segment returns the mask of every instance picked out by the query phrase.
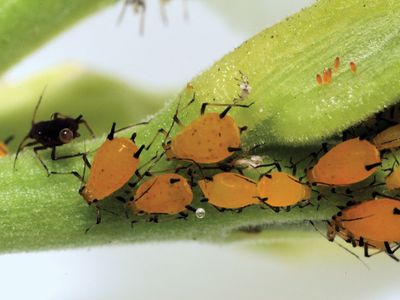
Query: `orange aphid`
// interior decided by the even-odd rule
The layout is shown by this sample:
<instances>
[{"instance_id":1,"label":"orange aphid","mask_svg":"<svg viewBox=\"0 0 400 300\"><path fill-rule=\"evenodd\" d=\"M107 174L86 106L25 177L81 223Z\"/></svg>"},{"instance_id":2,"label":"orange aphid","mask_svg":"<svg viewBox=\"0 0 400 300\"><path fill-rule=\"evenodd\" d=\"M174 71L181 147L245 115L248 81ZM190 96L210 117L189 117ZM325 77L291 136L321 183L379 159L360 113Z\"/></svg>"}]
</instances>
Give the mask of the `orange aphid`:
<instances>
[{"instance_id":1,"label":"orange aphid","mask_svg":"<svg viewBox=\"0 0 400 300\"><path fill-rule=\"evenodd\" d=\"M319 185L345 186L360 182L367 178L375 172L381 163L380 153L376 147L368 141L355 138L340 143L334 147L320 158L316 165L311 169L309 170L307 175L310 182Z\"/></svg>"},{"instance_id":2,"label":"orange aphid","mask_svg":"<svg viewBox=\"0 0 400 300\"><path fill-rule=\"evenodd\" d=\"M4 143L0 142L0 157L6 156L9 153L8 148Z\"/></svg>"},{"instance_id":3,"label":"orange aphid","mask_svg":"<svg viewBox=\"0 0 400 300\"><path fill-rule=\"evenodd\" d=\"M354 73L356 73L357 69L357 67L356 62L355 64L352 60L349 64L350 66L350 70Z\"/></svg>"},{"instance_id":4,"label":"orange aphid","mask_svg":"<svg viewBox=\"0 0 400 300\"><path fill-rule=\"evenodd\" d=\"M391 149L395 148L400 147L400 124L399 124L392 126L384 130L375 136L372 141L375 146L380 150Z\"/></svg>"},{"instance_id":5,"label":"orange aphid","mask_svg":"<svg viewBox=\"0 0 400 300\"><path fill-rule=\"evenodd\" d=\"M365 252L365 256L368 256L368 248L371 247L386 251L390 255L394 253L390 245L396 243L400 243L400 200L389 198L380 198L382 199L370 200L345 208L335 216L331 220L328 225L328 231L327 233L328 239L332 241L337 233L347 241L360 246L364 246Z\"/></svg>"},{"instance_id":6,"label":"orange aphid","mask_svg":"<svg viewBox=\"0 0 400 300\"><path fill-rule=\"evenodd\" d=\"M320 74L317 74L316 77L316 81L318 85L320 85L324 82L322 82L322 78Z\"/></svg>"},{"instance_id":7,"label":"orange aphid","mask_svg":"<svg viewBox=\"0 0 400 300\"><path fill-rule=\"evenodd\" d=\"M324 69L322 79L323 84L329 84L332 80L332 69L330 68L326 69Z\"/></svg>"},{"instance_id":8,"label":"orange aphid","mask_svg":"<svg viewBox=\"0 0 400 300\"><path fill-rule=\"evenodd\" d=\"M256 182L248 178L238 174L229 172L224 172L213 176L211 179L205 179L198 182L199 186L208 202L216 207L224 209L240 209L255 204L259 204L260 202L257 198L258 193Z\"/></svg>"},{"instance_id":9,"label":"orange aphid","mask_svg":"<svg viewBox=\"0 0 400 300\"><path fill-rule=\"evenodd\" d=\"M202 115L187 126L177 135L171 139L166 148L168 158L172 159L189 160L199 163L214 163L222 161L232 155L240 146L241 141L240 136L240 130L233 118L228 115L221 116L219 113L207 113Z\"/></svg>"},{"instance_id":10,"label":"orange aphid","mask_svg":"<svg viewBox=\"0 0 400 300\"><path fill-rule=\"evenodd\" d=\"M337 72L339 68L340 64L340 58L338 57L336 57L334 63L334 71Z\"/></svg>"},{"instance_id":11,"label":"orange aphid","mask_svg":"<svg viewBox=\"0 0 400 300\"><path fill-rule=\"evenodd\" d=\"M163 214L176 214L181 213L188 209L192 209L188 206L192 203L193 195L192 190L186 179L180 175L175 173L168 173L160 175L151 178L140 185L135 194L135 200L132 202L131 207L134 213Z\"/></svg>"},{"instance_id":12,"label":"orange aphid","mask_svg":"<svg viewBox=\"0 0 400 300\"><path fill-rule=\"evenodd\" d=\"M311 189L307 185L303 184L296 178L284 172L273 172L268 174L263 175L257 184L257 187L260 199L268 205L274 207L288 207L296 205L305 200L309 200L311 196Z\"/></svg>"},{"instance_id":13,"label":"orange aphid","mask_svg":"<svg viewBox=\"0 0 400 300\"><path fill-rule=\"evenodd\" d=\"M139 162L139 156L144 147L144 144L138 149L133 140L135 136L135 133L131 139L127 138L114 138L115 127L115 123L113 123L112 128L106 140L96 152L93 161L90 174L85 186L81 188L80 193L89 204L96 202L105 198L125 185L134 174L137 169Z\"/></svg>"},{"instance_id":14,"label":"orange aphid","mask_svg":"<svg viewBox=\"0 0 400 300\"><path fill-rule=\"evenodd\" d=\"M192 83L193 82L188 82L186 86L186 89L190 91L194 89L194 87Z\"/></svg>"}]
</instances>

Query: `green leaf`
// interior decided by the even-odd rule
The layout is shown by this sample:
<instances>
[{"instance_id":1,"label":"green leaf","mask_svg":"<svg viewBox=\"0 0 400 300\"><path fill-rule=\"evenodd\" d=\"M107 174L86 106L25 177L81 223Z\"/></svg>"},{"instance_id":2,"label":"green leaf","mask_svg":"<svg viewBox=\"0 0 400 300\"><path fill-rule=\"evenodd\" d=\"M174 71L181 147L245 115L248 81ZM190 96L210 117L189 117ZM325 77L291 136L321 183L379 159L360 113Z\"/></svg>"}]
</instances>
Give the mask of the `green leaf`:
<instances>
[{"instance_id":1,"label":"green leaf","mask_svg":"<svg viewBox=\"0 0 400 300\"><path fill-rule=\"evenodd\" d=\"M28 54L56 35L82 18L97 10L115 2L115 0L92 0L88 1L74 0L63 1L45 0L38 0L34 1L28 0L9 0L0 2L0 47L1 51L0 56L0 74L6 70Z\"/></svg>"},{"instance_id":2,"label":"green leaf","mask_svg":"<svg viewBox=\"0 0 400 300\"><path fill-rule=\"evenodd\" d=\"M137 144L148 144L159 128L169 126L180 98L182 108L179 116L183 123L187 124L199 115L200 103L205 102L230 103L240 92L236 78L240 76L240 71L248 76L252 89L249 98L240 101L244 103L256 102L251 108L233 108L230 113L234 116L240 126L248 125L249 129L244 135L243 146L248 148L254 145L265 144L264 153L287 164L290 157L297 159L319 148L316 144L353 124L360 122L368 116L397 101L399 94L399 67L400 39L398 33L400 22L400 3L396 1L366 1L324 0L271 28L267 29L248 41L216 63L208 70L192 81L196 97L195 103L183 110L193 95L192 89L186 89L172 102L157 114L149 125L138 129ZM276 213L256 207L249 208L240 214L230 212L220 213L210 206L199 203L198 191L193 206L204 206L207 212L206 219L198 220L192 215L189 221L172 221L159 224L147 224L144 217L139 217L140 222L131 228L128 220L124 216L124 207L112 198L101 202L102 206L118 213L118 217L103 211L103 222L85 235L83 230L95 221L95 209L87 206L77 192L81 183L71 176L56 176L48 178L31 151L25 151L18 162L18 172L12 173L12 158L0 159L1 179L8 184L0 187L1 202L0 207L0 227L1 251L8 251L68 247L119 242L133 242L154 240L195 239L214 241L228 241L230 232L241 226L264 224L302 224L307 227L307 220L322 220L328 218L337 211L336 205L345 203L347 198L332 195L317 211L315 207L295 209L288 213ZM315 75L333 64L336 55L342 57L342 66L330 85L318 86L315 81ZM46 162L51 169L61 171L82 170L82 162L78 160L52 162L46 154ZM81 142L60 148L63 153L73 153L85 149ZM102 143L105 137L86 142L87 149L94 150ZM152 151L143 153L142 161L146 161L160 148L160 138ZM359 69L354 76L348 68L348 61L355 61ZM164 169L168 164L162 163L154 169ZM298 147L311 143L315 145L308 147ZM221 112L221 107L209 109ZM379 174L378 180L382 180L383 174Z\"/></svg>"}]
</instances>

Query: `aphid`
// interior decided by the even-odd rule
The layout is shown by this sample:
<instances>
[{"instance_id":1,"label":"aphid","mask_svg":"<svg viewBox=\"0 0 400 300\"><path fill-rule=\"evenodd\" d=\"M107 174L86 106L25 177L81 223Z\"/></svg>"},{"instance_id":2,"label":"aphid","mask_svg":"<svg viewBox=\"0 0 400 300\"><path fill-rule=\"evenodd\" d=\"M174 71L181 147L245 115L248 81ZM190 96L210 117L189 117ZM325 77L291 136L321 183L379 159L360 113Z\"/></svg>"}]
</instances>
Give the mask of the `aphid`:
<instances>
[{"instance_id":1,"label":"aphid","mask_svg":"<svg viewBox=\"0 0 400 300\"><path fill-rule=\"evenodd\" d=\"M244 176L235 173L227 172L215 174L212 178L206 178L197 182L202 191L205 198L203 201L206 201L220 210L229 209L236 209L240 210L245 207L256 204L261 204L257 197L258 194L256 182Z\"/></svg>"},{"instance_id":2,"label":"aphid","mask_svg":"<svg viewBox=\"0 0 400 300\"><path fill-rule=\"evenodd\" d=\"M0 142L0 157L2 157L8 155L9 151L7 145L13 140L14 136L12 136L8 137L5 141L4 139L4 142Z\"/></svg>"},{"instance_id":3,"label":"aphid","mask_svg":"<svg viewBox=\"0 0 400 300\"><path fill-rule=\"evenodd\" d=\"M350 70L353 71L351 72L355 74L357 70L357 66L355 62L351 61L349 64L350 66Z\"/></svg>"},{"instance_id":4,"label":"aphid","mask_svg":"<svg viewBox=\"0 0 400 300\"><path fill-rule=\"evenodd\" d=\"M340 58L338 57L336 57L334 63L334 71L337 72L339 68L340 64Z\"/></svg>"},{"instance_id":5,"label":"aphid","mask_svg":"<svg viewBox=\"0 0 400 300\"><path fill-rule=\"evenodd\" d=\"M348 242L356 246L364 246L364 256L369 257L369 248L375 248L385 252L393 258L397 260L393 255L395 251L399 248L398 244L400 241L400 200L391 198L381 198L379 199L365 201L358 204L352 205L340 211L328 224L327 236L330 241L333 241L337 233Z\"/></svg>"},{"instance_id":6,"label":"aphid","mask_svg":"<svg viewBox=\"0 0 400 300\"><path fill-rule=\"evenodd\" d=\"M240 93L238 96L238 98L235 98L234 101L235 102L239 100L243 101L247 99L250 93L252 88L250 85L249 81L248 76L239 71L241 78L234 78L238 81L238 85L240 89Z\"/></svg>"},{"instance_id":7,"label":"aphid","mask_svg":"<svg viewBox=\"0 0 400 300\"><path fill-rule=\"evenodd\" d=\"M236 104L203 103L201 107L201 116L185 127L178 117L178 108L173 118L173 123L168 133L165 129L161 129L157 132L164 134L168 140L173 124L176 123L183 128L177 135L171 138L163 144L168 159L184 160L196 163L207 164L220 162L234 154L236 152L241 150L240 146L241 142L240 134L248 127L238 127L234 119L227 114L232 107L250 107L253 103L248 105ZM205 113L206 106L226 106L226 109L220 113ZM148 150L157 136L156 136L147 148ZM188 105L194 102L195 96L192 99Z\"/></svg>"},{"instance_id":8,"label":"aphid","mask_svg":"<svg viewBox=\"0 0 400 300\"><path fill-rule=\"evenodd\" d=\"M126 10L129 5L133 5L132 6L134 13L139 14L140 16L140 23L139 32L142 36L144 33L144 20L146 8L146 4L144 0L124 0L123 8L122 9L117 21L118 25L122 21L125 14Z\"/></svg>"},{"instance_id":9,"label":"aphid","mask_svg":"<svg viewBox=\"0 0 400 300\"><path fill-rule=\"evenodd\" d=\"M295 205L308 204L311 197L311 190L309 186L300 182L297 178L286 173L280 171L264 174L263 174L257 184L259 199L270 207L277 208L291 207Z\"/></svg>"},{"instance_id":10,"label":"aphid","mask_svg":"<svg viewBox=\"0 0 400 300\"><path fill-rule=\"evenodd\" d=\"M56 173L57 172L50 172L46 165L39 156L38 152L51 148L51 160L58 160L81 156L84 154L82 153L78 153L70 155L61 156L57 156L56 151L57 147L69 143L74 139L80 136L78 132L80 123L84 125L94 138L94 133L81 115L75 118L70 117L57 112L53 114L50 120L45 121L35 122L36 115L44 94L44 89L40 97L34 111L31 123L31 128L28 134L23 139L19 145L16 154L14 162L14 170L19 153L26 147L36 146L33 149L36 156L46 171L48 175ZM24 144L29 139L33 140Z\"/></svg>"},{"instance_id":11,"label":"aphid","mask_svg":"<svg viewBox=\"0 0 400 300\"><path fill-rule=\"evenodd\" d=\"M355 138L340 143L331 149L319 159L315 166L310 169L307 174L309 181L315 185L341 186L345 186L360 182L367 178L374 173L381 164L381 160L379 151L374 145L367 141Z\"/></svg>"},{"instance_id":12,"label":"aphid","mask_svg":"<svg viewBox=\"0 0 400 300\"><path fill-rule=\"evenodd\" d=\"M318 85L322 85L323 81L322 82L322 78L320 74L317 74L316 77L316 81Z\"/></svg>"},{"instance_id":13,"label":"aphid","mask_svg":"<svg viewBox=\"0 0 400 300\"><path fill-rule=\"evenodd\" d=\"M134 142L137 133L133 133L132 138L114 137L116 123L113 123L109 134L104 142L96 152L93 161L88 179L85 185L81 188L79 192L88 204L94 203L102 200L125 185L136 172L139 164L139 157L145 146L143 144L139 149Z\"/></svg>"},{"instance_id":14,"label":"aphid","mask_svg":"<svg viewBox=\"0 0 400 300\"><path fill-rule=\"evenodd\" d=\"M165 173L167 174L157 175L142 183L136 191L134 200L131 202L130 207L135 214L147 213L152 215L151 221L158 222L158 215L163 214L174 215L179 214L185 219L188 215L184 212L188 210L195 212L197 210L190 206L193 199L193 195L191 187L184 177L175 173ZM203 215L200 210L200 215Z\"/></svg>"},{"instance_id":15,"label":"aphid","mask_svg":"<svg viewBox=\"0 0 400 300\"><path fill-rule=\"evenodd\" d=\"M324 69L322 77L322 82L323 84L327 84L331 83L332 79L332 69L330 68L326 69Z\"/></svg>"},{"instance_id":16,"label":"aphid","mask_svg":"<svg viewBox=\"0 0 400 300\"><path fill-rule=\"evenodd\" d=\"M377 148L380 151L388 149L392 149L400 147L400 124L397 124L386 129L376 135L372 140L372 142Z\"/></svg>"}]
</instances>

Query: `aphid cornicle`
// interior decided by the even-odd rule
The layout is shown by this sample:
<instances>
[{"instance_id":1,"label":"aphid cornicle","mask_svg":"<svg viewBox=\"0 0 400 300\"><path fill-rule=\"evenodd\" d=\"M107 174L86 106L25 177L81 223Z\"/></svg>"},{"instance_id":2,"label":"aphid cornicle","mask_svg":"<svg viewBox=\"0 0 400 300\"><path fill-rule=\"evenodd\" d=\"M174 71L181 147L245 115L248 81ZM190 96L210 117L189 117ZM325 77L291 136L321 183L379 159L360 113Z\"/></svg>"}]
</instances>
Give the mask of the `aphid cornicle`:
<instances>
[{"instance_id":1,"label":"aphid cornicle","mask_svg":"<svg viewBox=\"0 0 400 300\"><path fill-rule=\"evenodd\" d=\"M69 155L57 156L56 152L56 148L69 143L74 139L80 136L78 132L80 123L84 125L94 138L94 133L81 115L75 118L70 117L57 112L53 114L50 120L35 122L35 118L39 107L43 97L44 89L34 110L34 111L31 123L31 128L28 134L23 139L19 145L15 156L14 165L14 170L15 168L17 159L20 152L26 147L34 146L33 150L36 156L46 171L48 175L56 173L57 172L50 172L46 165L39 156L38 152L48 149L51 149L51 159L56 160L65 159L74 157L83 156L83 153L77 153ZM24 144L28 139L32 140Z\"/></svg>"},{"instance_id":2,"label":"aphid cornicle","mask_svg":"<svg viewBox=\"0 0 400 300\"><path fill-rule=\"evenodd\" d=\"M142 183L136 191L134 200L130 204L132 211L136 214L146 213L147 214L152 214L151 221L158 222L158 215L163 214L173 215L178 214L184 218L188 217L185 211L189 210L194 212L197 210L190 206L193 199L193 195L191 187L184 177L175 173L168 173L160 175L154 176Z\"/></svg>"},{"instance_id":3,"label":"aphid cornicle","mask_svg":"<svg viewBox=\"0 0 400 300\"><path fill-rule=\"evenodd\" d=\"M370 256L368 252L369 248L375 248L384 251L392 257L397 260L393 255L395 251L399 248L400 236L400 200L391 198L379 198L381 199L369 200L356 204L352 205L341 210L328 224L327 237L332 242L337 234L338 235L354 246L360 246L364 247L364 253L366 257Z\"/></svg>"},{"instance_id":4,"label":"aphid cornicle","mask_svg":"<svg viewBox=\"0 0 400 300\"><path fill-rule=\"evenodd\" d=\"M381 164L380 154L377 148L369 142L358 138L354 138L340 143L335 146L322 156L314 166L308 171L307 176L310 182L316 185L339 186L345 186L357 183L364 180L374 173Z\"/></svg>"},{"instance_id":5,"label":"aphid cornicle","mask_svg":"<svg viewBox=\"0 0 400 300\"><path fill-rule=\"evenodd\" d=\"M193 121L189 125L184 126L178 117L178 108L173 118L174 122L181 126L182 130L175 136L171 138L163 145L168 159L183 160L204 164L210 164L220 162L229 157L236 152L241 150L240 146L241 142L241 132L248 128L245 126L239 128L235 121L228 113L232 107L250 107L253 103L247 105L232 103L234 104L203 103L201 107L201 116ZM206 106L224 106L227 108L220 113L205 113ZM168 132L161 128L159 131L168 137ZM189 104L193 103L195 99L195 94L194 96Z\"/></svg>"},{"instance_id":6,"label":"aphid cornicle","mask_svg":"<svg viewBox=\"0 0 400 300\"><path fill-rule=\"evenodd\" d=\"M280 171L264 174L257 183L257 187L259 195L259 199L269 206L272 207L279 208L290 207L295 205L299 205L303 202L307 202L311 197L311 190L309 186L300 182L297 178L286 173Z\"/></svg>"},{"instance_id":7,"label":"aphid cornicle","mask_svg":"<svg viewBox=\"0 0 400 300\"><path fill-rule=\"evenodd\" d=\"M258 193L256 182L244 176L235 173L227 172L223 172L215 175L211 178L206 178L197 182L202 191L205 198L203 201L206 201L214 206L218 209L239 209L239 211L243 208L252 205L261 203L257 198Z\"/></svg>"}]
</instances>

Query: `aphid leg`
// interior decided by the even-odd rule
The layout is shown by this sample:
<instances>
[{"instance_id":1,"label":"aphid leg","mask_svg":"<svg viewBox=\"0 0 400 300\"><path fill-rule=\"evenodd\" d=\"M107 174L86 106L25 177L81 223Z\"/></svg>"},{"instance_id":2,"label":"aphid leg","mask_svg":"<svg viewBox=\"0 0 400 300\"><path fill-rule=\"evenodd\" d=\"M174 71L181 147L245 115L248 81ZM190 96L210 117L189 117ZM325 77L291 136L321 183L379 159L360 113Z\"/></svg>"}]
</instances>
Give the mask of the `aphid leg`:
<instances>
[{"instance_id":1,"label":"aphid leg","mask_svg":"<svg viewBox=\"0 0 400 300\"><path fill-rule=\"evenodd\" d=\"M220 118L223 119L232 107L237 107L248 108L250 107L255 103L253 102L247 105L241 104L233 104L215 103L211 103L205 102L201 104L201 109L200 111L202 116L204 114L207 107L208 106L213 106L226 107L226 109L220 113Z\"/></svg>"},{"instance_id":2,"label":"aphid leg","mask_svg":"<svg viewBox=\"0 0 400 300\"><path fill-rule=\"evenodd\" d=\"M400 202L400 198L394 197L395 196L386 195L386 194L374 191L371 195L372 195L372 198L376 198L378 196L385 198L393 199L394 200L399 200Z\"/></svg>"},{"instance_id":3,"label":"aphid leg","mask_svg":"<svg viewBox=\"0 0 400 300\"><path fill-rule=\"evenodd\" d=\"M333 242L341 248L347 252L352 255L358 260L368 269L369 269L368 265L356 254L339 243L333 240L335 239L330 239L321 232L316 226L313 222L314 221L309 220L309 222L313 227L323 238L329 240L327 241ZM330 224L329 222L328 220L328 224Z\"/></svg>"},{"instance_id":4,"label":"aphid leg","mask_svg":"<svg viewBox=\"0 0 400 300\"><path fill-rule=\"evenodd\" d=\"M167 139L169 136L169 135L167 131L165 129L161 128L157 131L157 132L155 136L154 136L152 140L146 148L146 150L149 150L152 145L155 141L159 135L160 134L164 135Z\"/></svg>"},{"instance_id":5,"label":"aphid leg","mask_svg":"<svg viewBox=\"0 0 400 300\"><path fill-rule=\"evenodd\" d=\"M179 212L179 216L178 219L180 219L187 220L188 218L188 214L183 212Z\"/></svg>"},{"instance_id":6,"label":"aphid leg","mask_svg":"<svg viewBox=\"0 0 400 300\"><path fill-rule=\"evenodd\" d=\"M96 211L96 223L91 225L90 227L86 228L85 233L86 234L95 226L101 223L101 209L97 204L95 205Z\"/></svg>"},{"instance_id":7,"label":"aphid leg","mask_svg":"<svg viewBox=\"0 0 400 300\"><path fill-rule=\"evenodd\" d=\"M137 123L131 124L128 125L123 127L116 130L115 129L114 127L114 133L117 133L134 127L138 126L145 125L149 124L151 120L150 121L146 121ZM135 136L137 135L134 132ZM114 121L113 125L115 123Z\"/></svg>"},{"instance_id":8,"label":"aphid leg","mask_svg":"<svg viewBox=\"0 0 400 300\"><path fill-rule=\"evenodd\" d=\"M203 198L199 201L203 203L205 202L207 202L210 201L206 198Z\"/></svg>"},{"instance_id":9,"label":"aphid leg","mask_svg":"<svg viewBox=\"0 0 400 300\"><path fill-rule=\"evenodd\" d=\"M117 20L117 24L120 24L123 19L124 16L128 5L130 2L130 0L125 0L123 4L122 10L121 11L119 15Z\"/></svg>"},{"instance_id":10,"label":"aphid leg","mask_svg":"<svg viewBox=\"0 0 400 300\"><path fill-rule=\"evenodd\" d=\"M44 150L48 149L48 147L46 146L37 146L33 148L33 150L35 154L35 155L39 161L46 171L48 176L50 176L51 173L50 173L48 168L46 164L43 161L40 156L38 152Z\"/></svg>"}]
</instances>

